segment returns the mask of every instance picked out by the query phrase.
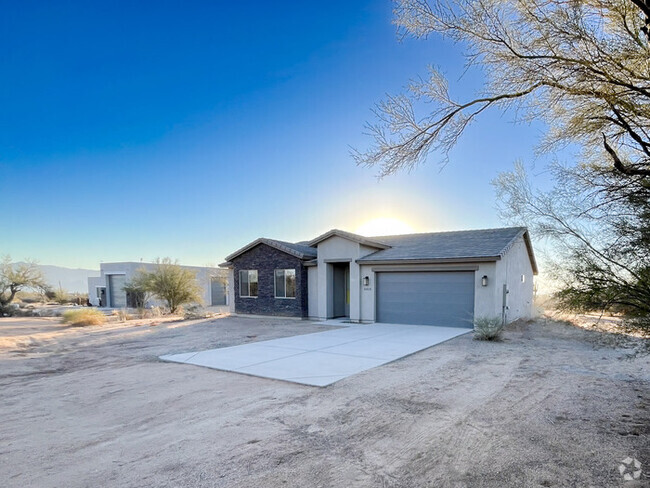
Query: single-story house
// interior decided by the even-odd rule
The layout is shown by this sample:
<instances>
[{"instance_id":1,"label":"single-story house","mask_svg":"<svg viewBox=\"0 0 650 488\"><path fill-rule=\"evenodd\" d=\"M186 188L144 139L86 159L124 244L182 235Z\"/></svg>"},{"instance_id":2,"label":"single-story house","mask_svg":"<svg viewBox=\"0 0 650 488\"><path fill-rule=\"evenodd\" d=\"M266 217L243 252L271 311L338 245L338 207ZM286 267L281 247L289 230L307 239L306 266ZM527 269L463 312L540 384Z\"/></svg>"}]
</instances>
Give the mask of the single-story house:
<instances>
[{"instance_id":1,"label":"single-story house","mask_svg":"<svg viewBox=\"0 0 650 488\"><path fill-rule=\"evenodd\" d=\"M134 298L123 290L124 285L130 282L138 270L143 269L150 272L156 269L157 263L129 262L116 262L114 263L100 263L100 277L88 277L88 294L91 305L101 307L119 308L134 307ZM228 271L221 268L188 266L180 266L191 271L196 274L197 281L202 290L202 298L205 306L227 306L229 302L227 279L228 279ZM163 305L161 301L152 298L145 306L156 306Z\"/></svg>"},{"instance_id":2,"label":"single-story house","mask_svg":"<svg viewBox=\"0 0 650 488\"><path fill-rule=\"evenodd\" d=\"M533 307L533 276L537 274L537 267L529 234L525 227L506 228L369 237L334 229L310 241L293 243L264 238L257 239L228 256L222 266L230 271L231 311L240 314L274 315L321 319L344 317L355 323L394 323L470 327L474 317L500 317L506 322L532 317Z\"/></svg>"}]
</instances>

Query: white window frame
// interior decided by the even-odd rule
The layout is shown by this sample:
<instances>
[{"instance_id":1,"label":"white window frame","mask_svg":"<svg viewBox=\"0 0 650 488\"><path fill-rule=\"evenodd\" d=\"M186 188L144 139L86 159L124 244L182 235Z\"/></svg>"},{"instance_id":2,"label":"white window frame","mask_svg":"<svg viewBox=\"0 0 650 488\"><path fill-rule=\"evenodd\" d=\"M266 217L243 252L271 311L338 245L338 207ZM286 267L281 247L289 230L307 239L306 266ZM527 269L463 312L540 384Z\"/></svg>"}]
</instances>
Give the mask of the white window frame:
<instances>
[{"instance_id":1,"label":"white window frame","mask_svg":"<svg viewBox=\"0 0 650 488\"><path fill-rule=\"evenodd\" d=\"M239 281L238 285L239 291L239 296L242 298L257 298L259 294L259 275L257 270L239 270ZM250 286L251 282L250 277L253 272L255 272L256 282L258 284L257 295L250 295ZM247 272L248 281L247 279L248 287L248 295L241 295L242 289L242 281L241 277L243 272Z\"/></svg>"},{"instance_id":2,"label":"white window frame","mask_svg":"<svg viewBox=\"0 0 650 488\"><path fill-rule=\"evenodd\" d=\"M296 271L294 268L289 268L285 269L274 269L274 297L277 299L296 299L297 292L297 288ZM290 297L286 296L287 282L286 275L287 277L287 271L293 272L295 287L294 289L295 295ZM276 281L278 277L277 278L276 271L282 271L283 273L284 284L285 296L278 296L277 291L277 285Z\"/></svg>"}]
</instances>

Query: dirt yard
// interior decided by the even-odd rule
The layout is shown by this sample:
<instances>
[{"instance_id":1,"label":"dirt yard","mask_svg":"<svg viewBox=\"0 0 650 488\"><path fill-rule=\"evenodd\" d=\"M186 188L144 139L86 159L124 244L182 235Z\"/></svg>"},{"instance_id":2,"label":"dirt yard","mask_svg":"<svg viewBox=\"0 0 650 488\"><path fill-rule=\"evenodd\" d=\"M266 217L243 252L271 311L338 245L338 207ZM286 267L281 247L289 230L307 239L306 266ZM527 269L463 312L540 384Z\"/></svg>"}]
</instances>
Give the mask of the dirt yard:
<instances>
[{"instance_id":1,"label":"dirt yard","mask_svg":"<svg viewBox=\"0 0 650 488\"><path fill-rule=\"evenodd\" d=\"M650 357L639 353L644 341L542 320L509 328L502 343L478 342L468 334L395 362L346 379L324 389L158 361L157 355L220 347L327 329L309 322L224 318L208 321L162 323L156 326L111 325L82 328L63 327L52 319L0 319L0 487L385 487L577 487L650 486ZM624 482L618 467L629 456L643 463L641 480Z\"/></svg>"}]
</instances>

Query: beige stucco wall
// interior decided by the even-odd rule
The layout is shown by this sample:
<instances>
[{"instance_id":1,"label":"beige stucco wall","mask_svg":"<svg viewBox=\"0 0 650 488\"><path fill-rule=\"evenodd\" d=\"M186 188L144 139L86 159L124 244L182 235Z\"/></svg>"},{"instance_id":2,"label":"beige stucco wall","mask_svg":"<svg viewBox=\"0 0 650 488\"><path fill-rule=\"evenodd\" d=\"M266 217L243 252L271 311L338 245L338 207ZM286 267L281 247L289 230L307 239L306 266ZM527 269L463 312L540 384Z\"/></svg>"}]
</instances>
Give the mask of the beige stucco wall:
<instances>
[{"instance_id":1,"label":"beige stucco wall","mask_svg":"<svg viewBox=\"0 0 650 488\"><path fill-rule=\"evenodd\" d=\"M318 288L318 267L313 266L308 268L308 317L310 318L317 319L319 315L318 308L319 299Z\"/></svg>"},{"instance_id":2,"label":"beige stucco wall","mask_svg":"<svg viewBox=\"0 0 650 488\"><path fill-rule=\"evenodd\" d=\"M494 315L495 311L494 301L496 294L495 277L496 267L494 262L481 262L477 263L469 263L442 265L362 265L360 272L361 281L364 277L369 276L369 286L364 286L360 281L361 315L361 321L365 323L375 322L376 273L383 270L404 271L411 271L417 269L424 271L474 270L475 275L474 306L475 316L488 315ZM488 286L484 288L481 284L482 276L488 276Z\"/></svg>"},{"instance_id":3,"label":"beige stucco wall","mask_svg":"<svg viewBox=\"0 0 650 488\"><path fill-rule=\"evenodd\" d=\"M506 298L506 313L505 318L507 323L520 319L532 318L533 313L534 276L524 239L520 237L513 244L496 266L498 286L497 300L500 314L503 301L503 285L505 284L507 289Z\"/></svg>"},{"instance_id":4,"label":"beige stucco wall","mask_svg":"<svg viewBox=\"0 0 650 488\"><path fill-rule=\"evenodd\" d=\"M508 322L521 318L527 318L531 316L533 308L533 272L523 237L518 238L501 259L494 262L483 262L431 265L358 265L356 260L377 250L337 236L334 236L318 244L318 266L309 269L308 282L309 297L308 304L310 318L325 319L332 316L332 260L348 261L350 265L350 320L356 322L371 323L375 321L375 313L376 273L389 268L395 271L404 270L473 270L475 274L474 303L474 317L502 317L503 286L507 285L509 292L506 297L508 307L506 317ZM482 286L482 276L487 276L488 282L487 286ZM363 279L366 275L369 279L369 286L363 286Z\"/></svg>"},{"instance_id":5,"label":"beige stucco wall","mask_svg":"<svg viewBox=\"0 0 650 488\"><path fill-rule=\"evenodd\" d=\"M325 319L333 315L331 298L333 290L332 267L331 263L336 260L349 262L350 268L350 304L349 317L352 322L360 321L361 312L360 305L360 270L356 260L377 250L337 236L333 236L317 245L318 251L316 289L317 298L314 302L317 312L317 318ZM313 292L310 287L309 294Z\"/></svg>"}]
</instances>

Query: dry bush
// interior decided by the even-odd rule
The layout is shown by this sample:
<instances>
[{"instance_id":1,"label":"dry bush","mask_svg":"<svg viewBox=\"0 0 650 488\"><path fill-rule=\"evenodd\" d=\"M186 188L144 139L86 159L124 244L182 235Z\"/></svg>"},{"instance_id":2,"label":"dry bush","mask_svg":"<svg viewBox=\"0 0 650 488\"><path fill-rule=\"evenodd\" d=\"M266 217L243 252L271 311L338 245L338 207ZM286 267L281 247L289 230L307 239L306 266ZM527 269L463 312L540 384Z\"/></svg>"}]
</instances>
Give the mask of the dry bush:
<instances>
[{"instance_id":1,"label":"dry bush","mask_svg":"<svg viewBox=\"0 0 650 488\"><path fill-rule=\"evenodd\" d=\"M153 306L149 311L149 316L152 318L159 318L163 316L164 314L164 310L162 307L158 306Z\"/></svg>"},{"instance_id":2,"label":"dry bush","mask_svg":"<svg viewBox=\"0 0 650 488\"><path fill-rule=\"evenodd\" d=\"M117 316L119 321L121 322L125 322L132 319L133 317L128 313L126 309L120 309L116 311L113 314Z\"/></svg>"},{"instance_id":3,"label":"dry bush","mask_svg":"<svg viewBox=\"0 0 650 488\"><path fill-rule=\"evenodd\" d=\"M183 316L185 320L202 319L207 318L209 315L203 307L197 304L193 304L183 308Z\"/></svg>"},{"instance_id":4,"label":"dry bush","mask_svg":"<svg viewBox=\"0 0 650 488\"><path fill-rule=\"evenodd\" d=\"M69 310L63 313L62 318L62 322L71 325L77 326L96 325L100 325L106 323L106 318L105 314L98 310L93 308L83 308L85 309Z\"/></svg>"},{"instance_id":5,"label":"dry bush","mask_svg":"<svg viewBox=\"0 0 650 488\"><path fill-rule=\"evenodd\" d=\"M495 341L500 340L502 331L503 331L505 325L501 317L476 317L474 320L474 338L478 340Z\"/></svg>"}]
</instances>

